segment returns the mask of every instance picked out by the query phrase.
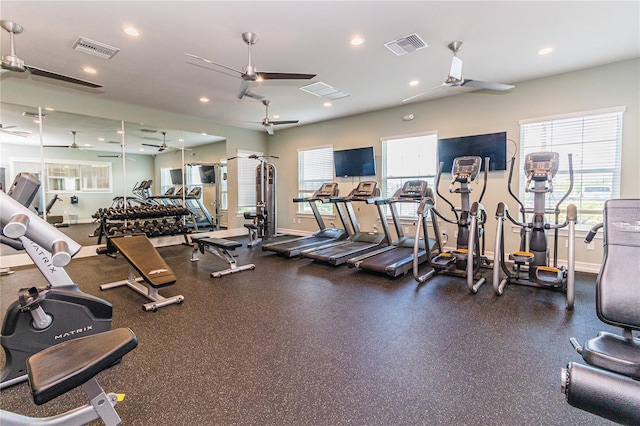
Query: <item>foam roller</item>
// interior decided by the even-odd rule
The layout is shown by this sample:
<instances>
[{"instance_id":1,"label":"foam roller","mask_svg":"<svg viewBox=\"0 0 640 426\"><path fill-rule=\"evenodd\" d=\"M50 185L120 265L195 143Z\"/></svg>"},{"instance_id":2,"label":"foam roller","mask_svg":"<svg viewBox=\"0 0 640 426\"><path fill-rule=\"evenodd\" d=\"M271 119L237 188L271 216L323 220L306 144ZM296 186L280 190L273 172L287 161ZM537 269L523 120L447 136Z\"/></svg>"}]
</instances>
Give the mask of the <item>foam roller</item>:
<instances>
[{"instance_id":1,"label":"foam roller","mask_svg":"<svg viewBox=\"0 0 640 426\"><path fill-rule=\"evenodd\" d=\"M569 363L566 369L562 369L562 391L566 396L568 403L572 406L624 425L640 425L640 382L628 377L586 365L574 363Z\"/></svg>"}]
</instances>

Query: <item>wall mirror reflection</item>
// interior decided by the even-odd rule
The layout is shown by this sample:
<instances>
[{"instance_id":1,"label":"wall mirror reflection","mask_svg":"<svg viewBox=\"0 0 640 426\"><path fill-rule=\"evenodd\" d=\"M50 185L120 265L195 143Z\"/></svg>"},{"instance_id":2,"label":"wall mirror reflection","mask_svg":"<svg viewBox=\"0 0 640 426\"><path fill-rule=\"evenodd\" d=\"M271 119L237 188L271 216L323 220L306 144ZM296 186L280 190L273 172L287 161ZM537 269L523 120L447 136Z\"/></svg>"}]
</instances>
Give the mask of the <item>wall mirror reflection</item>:
<instances>
[{"instance_id":1,"label":"wall mirror reflection","mask_svg":"<svg viewBox=\"0 0 640 426\"><path fill-rule=\"evenodd\" d=\"M111 207L116 197L138 198L146 196L157 197L171 189L177 193L182 186L186 195L193 191L189 202L197 213L196 221L202 226L207 222L218 227L223 226L226 204L226 181L221 179L215 183L201 180L200 166L219 162L226 156L224 138L199 133L57 111L41 107L2 103L0 109L0 183L4 177L3 189L9 187L19 172L35 173L41 179L41 188L30 208L38 212L84 246L98 244L94 232L97 228L95 213L101 208ZM9 247L1 247L2 258L18 253ZM142 182L148 182L148 188L142 193L138 190ZM178 197L171 202L186 202L183 198ZM184 179L178 180L175 176L178 170Z\"/></svg>"}]
</instances>

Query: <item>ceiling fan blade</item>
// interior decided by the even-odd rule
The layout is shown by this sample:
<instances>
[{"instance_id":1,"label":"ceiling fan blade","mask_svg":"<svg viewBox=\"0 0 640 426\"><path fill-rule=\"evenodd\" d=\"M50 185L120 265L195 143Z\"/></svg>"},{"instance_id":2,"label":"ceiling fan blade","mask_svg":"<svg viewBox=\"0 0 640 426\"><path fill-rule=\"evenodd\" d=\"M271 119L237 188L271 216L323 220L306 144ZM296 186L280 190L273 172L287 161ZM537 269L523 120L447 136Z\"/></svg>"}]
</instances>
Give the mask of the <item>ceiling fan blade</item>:
<instances>
[{"instance_id":1,"label":"ceiling fan blade","mask_svg":"<svg viewBox=\"0 0 640 426\"><path fill-rule=\"evenodd\" d=\"M151 144L145 143L141 143L141 145L153 147L159 148L163 147L161 145Z\"/></svg>"},{"instance_id":2,"label":"ceiling fan blade","mask_svg":"<svg viewBox=\"0 0 640 426\"><path fill-rule=\"evenodd\" d=\"M432 88L425 92L420 93L405 99L401 102L409 102L413 100L423 96L434 92L443 88L447 86L445 82Z\"/></svg>"},{"instance_id":3,"label":"ceiling fan blade","mask_svg":"<svg viewBox=\"0 0 640 426\"><path fill-rule=\"evenodd\" d=\"M468 87L483 89L501 91L507 90L511 89L515 87L514 85L510 85L498 83L488 82L476 80L465 79L461 85L461 86Z\"/></svg>"},{"instance_id":4,"label":"ceiling fan blade","mask_svg":"<svg viewBox=\"0 0 640 426\"><path fill-rule=\"evenodd\" d=\"M238 99L242 99L248 90L249 86L251 82L250 80L243 80L238 91L237 96Z\"/></svg>"},{"instance_id":5,"label":"ceiling fan blade","mask_svg":"<svg viewBox=\"0 0 640 426\"><path fill-rule=\"evenodd\" d=\"M68 76L39 68L24 65L29 70L30 74L34 75L53 79L70 83L82 85L87 87L96 88L100 88L104 86L88 81Z\"/></svg>"},{"instance_id":6,"label":"ceiling fan blade","mask_svg":"<svg viewBox=\"0 0 640 426\"><path fill-rule=\"evenodd\" d=\"M450 68L449 76L457 80L461 80L462 78L462 60L456 56L455 55L452 59L451 70Z\"/></svg>"},{"instance_id":7,"label":"ceiling fan blade","mask_svg":"<svg viewBox=\"0 0 640 426\"><path fill-rule=\"evenodd\" d=\"M424 92L417 94L410 97L406 98L402 100L403 103L411 101L420 97L428 93L429 92Z\"/></svg>"},{"instance_id":8,"label":"ceiling fan blade","mask_svg":"<svg viewBox=\"0 0 640 426\"><path fill-rule=\"evenodd\" d=\"M22 137L26 137L24 138L31 136L31 132L27 131L15 131L5 130L8 128L0 128L0 133L2 133L13 136ZM12 126L10 127L14 127L16 126Z\"/></svg>"},{"instance_id":9,"label":"ceiling fan blade","mask_svg":"<svg viewBox=\"0 0 640 426\"><path fill-rule=\"evenodd\" d=\"M274 135L274 130L272 125L265 125L265 127L269 135Z\"/></svg>"},{"instance_id":10,"label":"ceiling fan blade","mask_svg":"<svg viewBox=\"0 0 640 426\"><path fill-rule=\"evenodd\" d=\"M243 74L242 73L241 71L225 65L211 61L211 60L192 54L188 53L185 53L185 55L212 65L220 66L221 67L235 72L239 74Z\"/></svg>"},{"instance_id":11,"label":"ceiling fan blade","mask_svg":"<svg viewBox=\"0 0 640 426\"><path fill-rule=\"evenodd\" d=\"M282 121L271 121L269 122L273 125L290 124L295 124L299 122L299 120L286 120Z\"/></svg>"},{"instance_id":12,"label":"ceiling fan blade","mask_svg":"<svg viewBox=\"0 0 640 426\"><path fill-rule=\"evenodd\" d=\"M299 79L303 80L315 78L316 74L293 73L275 72L258 72L257 75L264 80L287 79Z\"/></svg>"}]
</instances>

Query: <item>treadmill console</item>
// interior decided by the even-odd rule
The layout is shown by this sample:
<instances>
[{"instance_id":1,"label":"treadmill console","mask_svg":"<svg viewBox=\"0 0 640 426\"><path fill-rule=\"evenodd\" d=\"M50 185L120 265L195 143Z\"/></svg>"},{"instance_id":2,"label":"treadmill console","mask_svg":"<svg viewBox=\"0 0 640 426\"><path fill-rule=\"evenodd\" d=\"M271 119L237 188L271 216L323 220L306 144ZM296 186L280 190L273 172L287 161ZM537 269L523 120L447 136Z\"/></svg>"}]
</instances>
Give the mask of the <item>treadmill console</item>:
<instances>
[{"instance_id":1,"label":"treadmill console","mask_svg":"<svg viewBox=\"0 0 640 426\"><path fill-rule=\"evenodd\" d=\"M551 181L557 172L559 167L559 154L556 152L538 152L532 153L526 155L524 163L524 170L529 180L538 181Z\"/></svg>"},{"instance_id":2,"label":"treadmill console","mask_svg":"<svg viewBox=\"0 0 640 426\"><path fill-rule=\"evenodd\" d=\"M323 183L320 189L315 192L313 198L322 199L320 198L334 197L339 195L338 184L334 182L329 183Z\"/></svg>"},{"instance_id":3,"label":"treadmill console","mask_svg":"<svg viewBox=\"0 0 640 426\"><path fill-rule=\"evenodd\" d=\"M453 180L459 182L465 182L469 183L475 180L480 172L482 161L481 157L477 156L464 156L454 158L451 171Z\"/></svg>"},{"instance_id":4,"label":"treadmill console","mask_svg":"<svg viewBox=\"0 0 640 426\"><path fill-rule=\"evenodd\" d=\"M360 199L360 200L379 196L379 190L377 187L377 182L373 181L362 181L364 182L359 182L357 187L351 192L349 198L354 199Z\"/></svg>"},{"instance_id":5,"label":"treadmill console","mask_svg":"<svg viewBox=\"0 0 640 426\"><path fill-rule=\"evenodd\" d=\"M400 189L394 198L413 199L418 199L420 200L426 197L428 190L428 185L427 181L417 180L412 180L404 183L403 187Z\"/></svg>"}]
</instances>

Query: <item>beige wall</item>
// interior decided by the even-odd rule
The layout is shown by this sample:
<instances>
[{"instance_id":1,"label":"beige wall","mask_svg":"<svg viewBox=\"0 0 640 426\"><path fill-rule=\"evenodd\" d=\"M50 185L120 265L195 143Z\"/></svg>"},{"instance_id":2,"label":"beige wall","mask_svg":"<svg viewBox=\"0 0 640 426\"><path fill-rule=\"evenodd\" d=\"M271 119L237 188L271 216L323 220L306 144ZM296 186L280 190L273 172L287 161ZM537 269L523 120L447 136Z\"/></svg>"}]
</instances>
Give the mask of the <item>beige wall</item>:
<instances>
[{"instance_id":1,"label":"beige wall","mask_svg":"<svg viewBox=\"0 0 640 426\"><path fill-rule=\"evenodd\" d=\"M640 198L640 180L636 170L640 160L640 60L636 59L540 79L517 83L511 92L475 92L407 105L345 118L282 130L269 139L269 154L279 156L278 164L278 228L314 231L315 220L302 218L300 224L294 224L295 208L291 200L295 195L297 182L297 149L332 144L334 149L342 149L374 145L380 173L381 138L435 131L439 137L450 137L481 133L507 131L507 136L519 145L519 120L540 117L621 106L626 107L623 132L621 198ZM487 230L487 251L492 252L496 226L493 217L497 203L504 200L513 212L518 207L507 192L508 172L491 172L485 197L483 203L489 215ZM576 238L577 264L586 263L584 270L600 264L602 251L598 241L593 251L587 249L581 238ZM361 211L362 222L369 227L374 223L376 211ZM516 250L518 242L517 233L507 232L507 250ZM338 179L343 194L354 186L350 179ZM560 240L559 259L565 258L565 239ZM415 120L406 122L401 117L407 114L415 114ZM450 243L455 229L447 225ZM561 167L566 167L566 159L562 159ZM447 183L443 182L441 188L445 192ZM349 102L346 98L335 102ZM514 154L512 145L508 154Z\"/></svg>"},{"instance_id":2,"label":"beige wall","mask_svg":"<svg viewBox=\"0 0 640 426\"><path fill-rule=\"evenodd\" d=\"M440 138L507 130L508 137L519 143L519 120L524 119L621 106L625 106L623 138L621 197L626 198L640 198L640 179L635 171L640 160L640 59L626 61L520 83L509 93L487 92L470 93L418 103L413 103L392 108L340 119L280 130L268 138L265 133L236 128L196 118L102 100L93 95L70 94L7 81L2 82L2 101L16 104L50 106L62 111L148 124L154 126L221 135L227 140L193 151L189 161L216 162L225 157L235 156L238 149L254 150L281 157L273 161L278 171L278 228L301 232L315 231L315 220L302 217L297 224L296 207L290 200L297 195L297 149L327 145L340 149L374 145L380 172L381 138L435 131ZM487 250L492 253L495 228L492 218L498 201L505 201L513 211L517 207L506 191L507 172L491 172L484 203L490 217L487 229ZM228 170L229 182L229 227L241 227L245 219L236 215L237 173L235 162L230 161ZM577 238L577 263L585 269L597 267L603 255L598 242L594 251L588 251L581 238ZM159 170L162 164L177 166L171 152L154 157L153 171L149 171L159 183ZM377 221L375 210L363 208L360 217L364 229L370 229ZM342 193L346 193L356 184L350 179L339 179ZM507 250L514 250L517 245L517 235L508 231ZM415 120L406 122L401 119L405 114L415 114ZM455 229L446 226L451 241ZM559 258L565 257L562 247Z\"/></svg>"}]
</instances>

